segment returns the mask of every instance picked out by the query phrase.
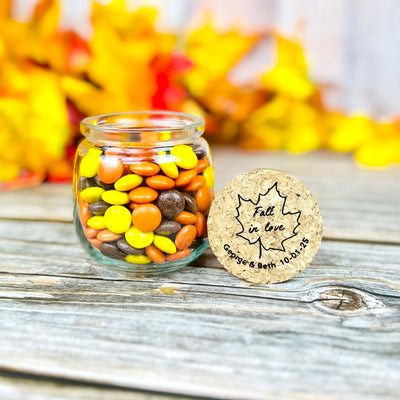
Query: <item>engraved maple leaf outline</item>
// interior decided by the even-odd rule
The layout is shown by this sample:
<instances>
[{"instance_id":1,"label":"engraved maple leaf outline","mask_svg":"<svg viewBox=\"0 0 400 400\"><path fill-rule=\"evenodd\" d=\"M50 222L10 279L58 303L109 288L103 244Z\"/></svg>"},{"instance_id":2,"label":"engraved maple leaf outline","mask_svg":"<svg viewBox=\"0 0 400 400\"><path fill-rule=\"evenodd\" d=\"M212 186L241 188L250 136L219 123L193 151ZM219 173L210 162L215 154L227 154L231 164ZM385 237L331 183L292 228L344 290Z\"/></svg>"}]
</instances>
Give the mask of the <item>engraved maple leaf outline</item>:
<instances>
[{"instance_id":1,"label":"engraved maple leaf outline","mask_svg":"<svg viewBox=\"0 0 400 400\"><path fill-rule=\"evenodd\" d=\"M276 250L285 252L284 242L292 238L297 235L296 229L300 226L299 219L302 211L290 212L289 211L285 212L284 210L286 203L287 196L283 196L278 189L278 182L276 182L263 194L259 194L256 202L254 202L250 199L246 199L242 197L238 194L239 205L236 207L237 215L235 218L239 223L242 229L240 232L236 233L236 235L246 240L251 244L259 243L259 258L261 258L263 248L267 251L272 250ZM272 247L266 248L263 244L260 236L255 242L251 242L246 236L241 235L244 231L244 227L239 219L240 215L239 209L242 204L241 201L250 202L255 206L259 203L261 198L267 195L274 188L279 196L283 199L282 207L281 211L282 215L297 215L297 225L293 229L293 234L282 241L281 244L282 248L274 248Z\"/></svg>"}]
</instances>

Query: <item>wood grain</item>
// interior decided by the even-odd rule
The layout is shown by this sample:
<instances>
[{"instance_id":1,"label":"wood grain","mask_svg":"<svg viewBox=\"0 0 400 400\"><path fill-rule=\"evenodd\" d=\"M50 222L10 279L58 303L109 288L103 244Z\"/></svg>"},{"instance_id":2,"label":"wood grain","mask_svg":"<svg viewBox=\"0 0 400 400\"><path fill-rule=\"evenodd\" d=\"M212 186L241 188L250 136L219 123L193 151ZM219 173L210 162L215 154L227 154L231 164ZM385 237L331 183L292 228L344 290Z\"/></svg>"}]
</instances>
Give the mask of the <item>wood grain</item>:
<instances>
[{"instance_id":1,"label":"wood grain","mask_svg":"<svg viewBox=\"0 0 400 400\"><path fill-rule=\"evenodd\" d=\"M0 356L0 369L129 388L179 394L238 399L248 398L261 399L292 398L297 399L396 398L400 380L400 314L399 247L394 245L351 243L325 240L314 262L304 273L284 284L265 286L249 285L227 273L208 251L194 266L164 277L136 280L94 264L87 259L78 244L71 223L19 221L15 224L0 220ZM174 295L165 295L159 287L174 288ZM27 238L23 232L31 232Z\"/></svg>"},{"instance_id":2,"label":"wood grain","mask_svg":"<svg viewBox=\"0 0 400 400\"><path fill-rule=\"evenodd\" d=\"M397 399L400 388L400 257L399 169L368 171L359 169L349 157L319 153L294 158L277 153L228 151L215 150L218 189L242 171L263 167L282 169L302 180L320 201L325 227L325 237L317 255L308 269L288 282L274 285L252 285L234 277L224 270L209 250L189 267L166 276L138 279L97 264L88 258L78 243L71 220L71 190L69 185L45 185L32 189L0 194L0 399L36 399L161 399L201 397L217 399L275 399L322 400L345 399Z\"/></svg>"},{"instance_id":3,"label":"wood grain","mask_svg":"<svg viewBox=\"0 0 400 400\"><path fill-rule=\"evenodd\" d=\"M176 396L157 393L129 390L104 385L88 384L76 381L55 379L45 379L33 375L29 376L21 374L9 373L0 372L0 398L6 400L72 400L103 400L107 399L114 400L132 400L133 398L139 400L169 400L176 399ZM190 398L183 395L180 399L186 400Z\"/></svg>"}]
</instances>

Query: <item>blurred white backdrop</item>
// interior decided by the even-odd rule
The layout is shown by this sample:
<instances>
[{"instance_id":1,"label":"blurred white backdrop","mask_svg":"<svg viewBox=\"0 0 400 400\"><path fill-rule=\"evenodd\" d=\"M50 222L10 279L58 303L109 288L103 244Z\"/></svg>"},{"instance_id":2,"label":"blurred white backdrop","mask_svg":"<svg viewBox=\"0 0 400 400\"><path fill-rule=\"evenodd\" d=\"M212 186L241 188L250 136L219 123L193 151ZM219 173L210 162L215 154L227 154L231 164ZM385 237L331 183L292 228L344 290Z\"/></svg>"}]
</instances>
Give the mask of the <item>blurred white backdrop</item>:
<instances>
[{"instance_id":1,"label":"blurred white backdrop","mask_svg":"<svg viewBox=\"0 0 400 400\"><path fill-rule=\"evenodd\" d=\"M204 15L208 10L213 15L217 28L222 30L240 26L245 32L275 29L287 35L300 37L304 41L312 78L330 88L327 93L327 105L333 109L343 109L350 113L363 113L383 119L400 115L400 20L400 1L394 0L199 0L127 0L128 7L133 10L142 5L153 5L160 9L160 13L157 27L163 31L172 31L183 36L190 29L200 25L204 20ZM85 37L90 37L91 32L89 22L91 4L90 0L60 0L62 7L61 27L75 30ZM256 48L250 58L246 60L233 71L231 79L247 82L259 76L273 61L273 51L270 42L266 41ZM15 13L17 18L23 20L29 17L36 0L15 0ZM101 4L108 0L99 0Z\"/></svg>"}]
</instances>

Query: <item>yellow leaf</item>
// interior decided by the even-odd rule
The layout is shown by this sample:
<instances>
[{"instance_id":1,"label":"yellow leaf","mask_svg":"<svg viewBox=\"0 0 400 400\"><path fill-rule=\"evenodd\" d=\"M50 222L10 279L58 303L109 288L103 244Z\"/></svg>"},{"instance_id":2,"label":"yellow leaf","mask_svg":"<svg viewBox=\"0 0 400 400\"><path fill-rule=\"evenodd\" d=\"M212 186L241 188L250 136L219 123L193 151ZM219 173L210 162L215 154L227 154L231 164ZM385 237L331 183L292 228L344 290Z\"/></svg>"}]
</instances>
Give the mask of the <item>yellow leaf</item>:
<instances>
[{"instance_id":1,"label":"yellow leaf","mask_svg":"<svg viewBox=\"0 0 400 400\"><path fill-rule=\"evenodd\" d=\"M272 69L265 73L262 77L262 83L267 90L274 91L285 94L297 99L306 99L311 96L315 89L314 85L307 76L307 66L302 47L300 43L295 41L291 41L280 36L277 37L277 58L276 63Z\"/></svg>"},{"instance_id":2,"label":"yellow leaf","mask_svg":"<svg viewBox=\"0 0 400 400\"><path fill-rule=\"evenodd\" d=\"M186 54L194 61L194 68L185 74L184 81L187 86L193 95L198 96L202 96L207 87L210 82L214 82L225 77L229 71L250 49L260 37L260 35L255 35L247 36L240 32L233 30L222 33L217 32L213 27L211 19L209 17L207 23L189 35L186 46Z\"/></svg>"},{"instance_id":3,"label":"yellow leaf","mask_svg":"<svg viewBox=\"0 0 400 400\"><path fill-rule=\"evenodd\" d=\"M373 122L364 116L354 116L356 117L344 118L339 118L337 125L333 129L328 140L329 140L329 147L335 151L344 152L354 151L361 145L372 139L375 135L374 131L375 127Z\"/></svg>"}]
</instances>

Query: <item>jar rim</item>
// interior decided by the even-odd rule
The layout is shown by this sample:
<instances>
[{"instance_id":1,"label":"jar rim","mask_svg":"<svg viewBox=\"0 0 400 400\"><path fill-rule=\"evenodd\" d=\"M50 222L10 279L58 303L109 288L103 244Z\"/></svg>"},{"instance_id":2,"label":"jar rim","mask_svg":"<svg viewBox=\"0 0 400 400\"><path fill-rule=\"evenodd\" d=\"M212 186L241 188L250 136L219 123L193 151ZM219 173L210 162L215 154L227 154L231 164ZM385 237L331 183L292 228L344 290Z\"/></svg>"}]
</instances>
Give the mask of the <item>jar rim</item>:
<instances>
[{"instance_id":1,"label":"jar rim","mask_svg":"<svg viewBox=\"0 0 400 400\"><path fill-rule=\"evenodd\" d=\"M204 131L204 121L200 116L180 112L161 110L148 110L144 111L137 111L114 113L86 117L81 122L81 132L89 139L93 139L96 141L115 141L138 142L148 141L149 134L160 133L160 137L153 138L152 142L187 139L201 136Z\"/></svg>"}]
</instances>

